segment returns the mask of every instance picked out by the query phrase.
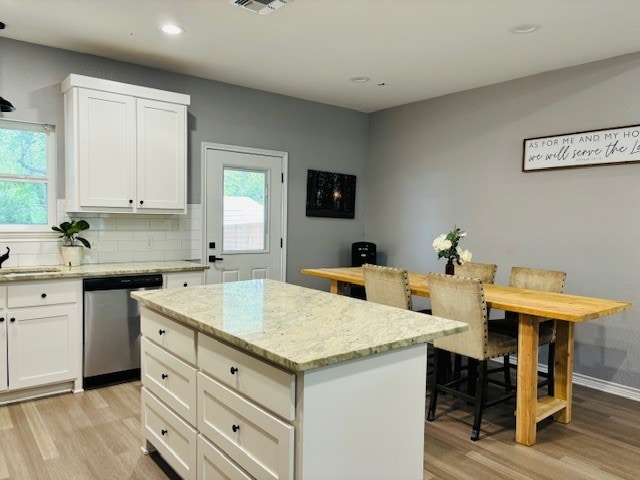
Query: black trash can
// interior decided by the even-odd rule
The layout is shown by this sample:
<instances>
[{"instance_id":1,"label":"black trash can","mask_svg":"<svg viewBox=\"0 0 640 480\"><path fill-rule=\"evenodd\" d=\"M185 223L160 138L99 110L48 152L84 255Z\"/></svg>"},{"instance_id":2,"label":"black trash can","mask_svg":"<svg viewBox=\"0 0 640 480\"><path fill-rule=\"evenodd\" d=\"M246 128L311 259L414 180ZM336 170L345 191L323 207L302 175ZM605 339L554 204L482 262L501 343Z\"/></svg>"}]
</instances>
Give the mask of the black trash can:
<instances>
[{"instance_id":1,"label":"black trash can","mask_svg":"<svg viewBox=\"0 0 640 480\"><path fill-rule=\"evenodd\" d=\"M369 242L356 242L352 244L352 261L351 266L356 267L361 266L366 263L371 264L377 264L376 254L377 256L377 247L375 243ZM366 299L365 290L363 286L351 286L350 292L350 296L355 298Z\"/></svg>"}]
</instances>

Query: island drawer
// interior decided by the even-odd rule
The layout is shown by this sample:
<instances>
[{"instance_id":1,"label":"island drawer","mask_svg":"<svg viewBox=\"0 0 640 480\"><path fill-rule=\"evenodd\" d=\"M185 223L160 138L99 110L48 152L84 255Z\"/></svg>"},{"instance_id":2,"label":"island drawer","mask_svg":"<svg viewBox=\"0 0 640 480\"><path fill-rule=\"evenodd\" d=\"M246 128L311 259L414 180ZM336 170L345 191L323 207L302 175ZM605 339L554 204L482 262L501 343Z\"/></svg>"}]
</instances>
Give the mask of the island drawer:
<instances>
[{"instance_id":1,"label":"island drawer","mask_svg":"<svg viewBox=\"0 0 640 480\"><path fill-rule=\"evenodd\" d=\"M199 286L203 284L203 273L199 271L200 272L182 272L170 273L166 274L165 279L165 288L169 289L174 288L181 288L195 286Z\"/></svg>"},{"instance_id":2,"label":"island drawer","mask_svg":"<svg viewBox=\"0 0 640 480\"><path fill-rule=\"evenodd\" d=\"M256 478L274 480L293 480L294 438L294 427L280 420L236 393L222 384L200 372L197 379L198 391L198 430L220 448L233 460L251 475Z\"/></svg>"},{"instance_id":3,"label":"island drawer","mask_svg":"<svg viewBox=\"0 0 640 480\"><path fill-rule=\"evenodd\" d=\"M173 353L179 357L194 365L196 364L196 332L193 330L144 307L141 307L141 329L142 333L145 337Z\"/></svg>"},{"instance_id":4,"label":"island drawer","mask_svg":"<svg viewBox=\"0 0 640 480\"><path fill-rule=\"evenodd\" d=\"M76 303L78 299L77 281L70 281L54 280L56 281L40 282L35 283L27 282L22 282L7 286L8 295L7 302L8 308L15 308L41 306L70 303Z\"/></svg>"},{"instance_id":5,"label":"island drawer","mask_svg":"<svg viewBox=\"0 0 640 480\"><path fill-rule=\"evenodd\" d=\"M239 480L252 480L252 478L240 468L236 465L220 450L209 442L200 434L197 439L198 447L197 476L198 480L218 480L222 479Z\"/></svg>"},{"instance_id":6,"label":"island drawer","mask_svg":"<svg viewBox=\"0 0 640 480\"><path fill-rule=\"evenodd\" d=\"M195 425L196 421L196 369L143 337L141 345L142 351L142 371L141 375L143 384L161 400L191 424Z\"/></svg>"},{"instance_id":7,"label":"island drawer","mask_svg":"<svg viewBox=\"0 0 640 480\"><path fill-rule=\"evenodd\" d=\"M287 420L292 421L295 417L295 375L268 364L222 343L207 335L198 334L198 364L201 370L209 374Z\"/></svg>"},{"instance_id":8,"label":"island drawer","mask_svg":"<svg viewBox=\"0 0 640 480\"><path fill-rule=\"evenodd\" d=\"M168 464L184 479L190 480L196 478L197 448L197 432L189 425L159 401L156 397L143 387L141 391L142 425L144 436L157 450Z\"/></svg>"}]
</instances>

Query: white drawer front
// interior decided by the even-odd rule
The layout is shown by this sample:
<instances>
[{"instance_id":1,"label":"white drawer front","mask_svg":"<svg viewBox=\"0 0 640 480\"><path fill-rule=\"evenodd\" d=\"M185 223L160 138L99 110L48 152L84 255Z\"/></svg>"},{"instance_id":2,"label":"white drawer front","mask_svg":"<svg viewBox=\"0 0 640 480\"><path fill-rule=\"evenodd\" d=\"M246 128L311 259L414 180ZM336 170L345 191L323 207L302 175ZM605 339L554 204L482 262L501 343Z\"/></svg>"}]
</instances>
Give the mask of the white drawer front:
<instances>
[{"instance_id":1,"label":"white drawer front","mask_svg":"<svg viewBox=\"0 0 640 480\"><path fill-rule=\"evenodd\" d=\"M240 468L231 461L223 452L213 445L199 434L198 439L198 446L197 475L198 480L252 480L252 478Z\"/></svg>"},{"instance_id":2,"label":"white drawer front","mask_svg":"<svg viewBox=\"0 0 640 480\"><path fill-rule=\"evenodd\" d=\"M0 309L2 309L6 308L6 293L7 287L5 286L0 286Z\"/></svg>"},{"instance_id":3,"label":"white drawer front","mask_svg":"<svg viewBox=\"0 0 640 480\"><path fill-rule=\"evenodd\" d=\"M142 333L145 337L168 350L172 353L192 364L196 365L196 332L189 328L167 318L147 308L141 307L141 329Z\"/></svg>"},{"instance_id":4,"label":"white drawer front","mask_svg":"<svg viewBox=\"0 0 640 480\"><path fill-rule=\"evenodd\" d=\"M283 422L274 416L263 410L220 383L198 372L198 430L219 447L233 460L251 475L259 479L284 480L293 479L294 427Z\"/></svg>"},{"instance_id":5,"label":"white drawer front","mask_svg":"<svg viewBox=\"0 0 640 480\"><path fill-rule=\"evenodd\" d=\"M178 273L170 273L166 274L165 288L169 289L172 288L181 288L194 286L198 286L203 284L203 272L180 272Z\"/></svg>"},{"instance_id":6,"label":"white drawer front","mask_svg":"<svg viewBox=\"0 0 640 480\"><path fill-rule=\"evenodd\" d=\"M193 426L196 422L196 369L156 345L143 336L141 345L142 349L142 383L161 400Z\"/></svg>"},{"instance_id":7,"label":"white drawer front","mask_svg":"<svg viewBox=\"0 0 640 480\"><path fill-rule=\"evenodd\" d=\"M198 364L201 369L277 414L286 419L292 421L295 416L295 375L268 364L220 342L211 337L201 334L198 337Z\"/></svg>"},{"instance_id":8,"label":"white drawer front","mask_svg":"<svg viewBox=\"0 0 640 480\"><path fill-rule=\"evenodd\" d=\"M29 282L13 284L7 287L8 293L8 308L15 308L39 306L72 303L77 303L77 281L72 281L53 280L55 281L41 282L35 283Z\"/></svg>"},{"instance_id":9,"label":"white drawer front","mask_svg":"<svg viewBox=\"0 0 640 480\"><path fill-rule=\"evenodd\" d=\"M143 387L141 391L142 405L142 427L145 438L152 443L168 464L184 479L196 479L197 447L197 432L163 404Z\"/></svg>"}]
</instances>

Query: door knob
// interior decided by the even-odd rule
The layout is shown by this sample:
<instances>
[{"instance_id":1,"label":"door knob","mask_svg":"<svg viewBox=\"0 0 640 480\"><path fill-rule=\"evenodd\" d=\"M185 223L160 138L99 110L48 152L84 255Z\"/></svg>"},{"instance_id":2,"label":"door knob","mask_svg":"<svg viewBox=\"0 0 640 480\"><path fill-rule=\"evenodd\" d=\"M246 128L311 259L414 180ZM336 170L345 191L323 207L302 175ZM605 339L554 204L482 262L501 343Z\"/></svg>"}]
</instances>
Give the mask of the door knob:
<instances>
[{"instance_id":1,"label":"door knob","mask_svg":"<svg viewBox=\"0 0 640 480\"><path fill-rule=\"evenodd\" d=\"M212 262L223 261L223 258L219 257L218 257L215 255L209 255L209 262Z\"/></svg>"}]
</instances>

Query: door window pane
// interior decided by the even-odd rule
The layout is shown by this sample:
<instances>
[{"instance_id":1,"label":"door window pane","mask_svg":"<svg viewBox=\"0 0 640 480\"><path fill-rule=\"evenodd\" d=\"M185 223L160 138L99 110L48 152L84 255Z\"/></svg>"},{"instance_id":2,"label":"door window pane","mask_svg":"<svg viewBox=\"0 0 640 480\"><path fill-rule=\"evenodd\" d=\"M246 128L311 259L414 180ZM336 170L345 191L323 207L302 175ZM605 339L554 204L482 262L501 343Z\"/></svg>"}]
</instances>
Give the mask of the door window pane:
<instances>
[{"instance_id":1,"label":"door window pane","mask_svg":"<svg viewBox=\"0 0 640 480\"><path fill-rule=\"evenodd\" d=\"M223 252L266 251L266 228L267 222L265 205L267 197L267 171L256 171L225 167L223 179L224 184L223 209Z\"/></svg>"}]
</instances>

